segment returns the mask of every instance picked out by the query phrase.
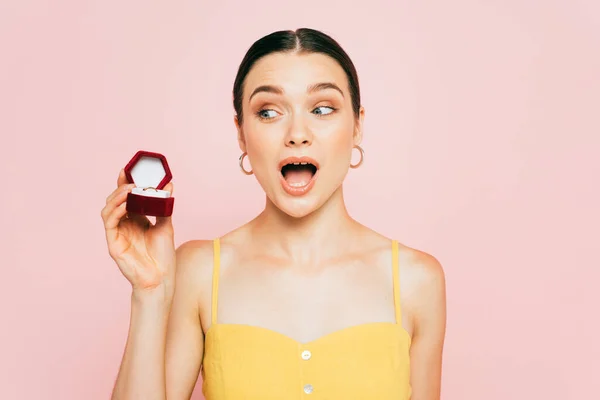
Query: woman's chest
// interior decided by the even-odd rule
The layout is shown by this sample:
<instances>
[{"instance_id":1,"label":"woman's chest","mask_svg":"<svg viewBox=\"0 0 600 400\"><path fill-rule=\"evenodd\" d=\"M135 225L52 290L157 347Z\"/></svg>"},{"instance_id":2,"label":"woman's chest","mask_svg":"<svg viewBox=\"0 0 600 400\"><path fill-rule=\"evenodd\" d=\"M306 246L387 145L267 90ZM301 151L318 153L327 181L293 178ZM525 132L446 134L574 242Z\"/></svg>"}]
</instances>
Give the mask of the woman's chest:
<instances>
[{"instance_id":1,"label":"woman's chest","mask_svg":"<svg viewBox=\"0 0 600 400\"><path fill-rule=\"evenodd\" d=\"M339 330L361 324L375 322L393 322L395 314L391 271L373 266L366 268L365 266L333 268L316 273L304 273L284 268L262 268L249 266L245 268L232 268L224 269L219 277L216 296L205 296L201 316L204 327L210 326L213 299L216 300L217 323L244 324L266 328L278 332L301 342L306 342Z\"/></svg>"}]
</instances>

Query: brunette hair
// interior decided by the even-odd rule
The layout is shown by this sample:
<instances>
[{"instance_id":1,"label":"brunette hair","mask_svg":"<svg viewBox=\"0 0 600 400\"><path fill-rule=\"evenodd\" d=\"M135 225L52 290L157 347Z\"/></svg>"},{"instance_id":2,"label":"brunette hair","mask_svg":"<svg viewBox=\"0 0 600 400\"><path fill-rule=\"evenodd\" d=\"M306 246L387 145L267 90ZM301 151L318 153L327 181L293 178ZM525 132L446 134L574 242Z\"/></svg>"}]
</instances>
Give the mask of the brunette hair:
<instances>
[{"instance_id":1,"label":"brunette hair","mask_svg":"<svg viewBox=\"0 0 600 400\"><path fill-rule=\"evenodd\" d=\"M257 40L248 50L239 66L233 88L233 105L240 125L243 119L242 107L243 93L243 87L245 79L254 64L263 57L276 52L322 53L336 60L346 74L354 113L358 119L361 102L358 76L354 65L350 58L338 42L328 35L320 31L308 28L301 28L294 31L290 30L275 31Z\"/></svg>"}]
</instances>

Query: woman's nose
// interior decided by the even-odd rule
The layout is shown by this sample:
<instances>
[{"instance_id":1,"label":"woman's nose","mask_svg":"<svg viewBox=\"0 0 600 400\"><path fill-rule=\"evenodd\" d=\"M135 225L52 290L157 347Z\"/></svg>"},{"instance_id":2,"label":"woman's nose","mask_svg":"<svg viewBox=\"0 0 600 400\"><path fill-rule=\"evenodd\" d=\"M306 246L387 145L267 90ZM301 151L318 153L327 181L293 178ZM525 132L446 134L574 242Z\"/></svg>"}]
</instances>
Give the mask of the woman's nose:
<instances>
[{"instance_id":1,"label":"woman's nose","mask_svg":"<svg viewBox=\"0 0 600 400\"><path fill-rule=\"evenodd\" d=\"M288 133L286 137L286 146L294 147L310 145L312 142L312 134L310 130L306 124L301 117L296 117L290 127Z\"/></svg>"}]
</instances>

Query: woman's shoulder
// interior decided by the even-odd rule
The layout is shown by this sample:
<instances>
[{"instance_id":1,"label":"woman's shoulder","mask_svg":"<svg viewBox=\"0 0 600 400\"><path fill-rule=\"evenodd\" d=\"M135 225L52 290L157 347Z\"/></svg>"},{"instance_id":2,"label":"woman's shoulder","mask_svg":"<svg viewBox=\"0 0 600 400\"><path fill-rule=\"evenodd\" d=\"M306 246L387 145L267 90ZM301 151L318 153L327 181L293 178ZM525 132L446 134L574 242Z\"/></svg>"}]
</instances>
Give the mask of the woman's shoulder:
<instances>
[{"instance_id":1,"label":"woman's shoulder","mask_svg":"<svg viewBox=\"0 0 600 400\"><path fill-rule=\"evenodd\" d=\"M186 282L186 284L191 284L196 287L204 287L211 284L214 261L213 240L189 240L179 245L176 250L176 268L177 282Z\"/></svg>"},{"instance_id":2,"label":"woman's shoulder","mask_svg":"<svg viewBox=\"0 0 600 400\"><path fill-rule=\"evenodd\" d=\"M400 282L403 307L417 329L432 331L441 330L444 324L446 312L446 282L444 269L440 261L433 255L425 251L399 243L399 256Z\"/></svg>"},{"instance_id":3,"label":"woman's shoulder","mask_svg":"<svg viewBox=\"0 0 600 400\"><path fill-rule=\"evenodd\" d=\"M211 239L196 239L185 241L177 247L176 254L178 273L195 276L203 282L208 280L212 280L212 273L217 262L221 268L223 264L227 265L227 261L230 257L231 253L235 250L240 234L241 229L239 228L221 236L217 236ZM218 246L214 245L218 242Z\"/></svg>"},{"instance_id":4,"label":"woman's shoulder","mask_svg":"<svg viewBox=\"0 0 600 400\"><path fill-rule=\"evenodd\" d=\"M394 241L398 243L398 266L400 273L400 282L403 293L403 298L408 302L420 305L432 296L437 297L445 297L445 272L441 262L432 254L426 251L408 245L397 239L374 232L374 238L379 245L377 247L381 250L380 254L383 260L390 260L392 253L392 244Z\"/></svg>"},{"instance_id":5,"label":"woman's shoulder","mask_svg":"<svg viewBox=\"0 0 600 400\"><path fill-rule=\"evenodd\" d=\"M203 327L207 326L207 316L210 315L210 309L214 267L214 240L189 240L178 246L176 252L176 280L175 291L182 296L190 296L197 305L201 321Z\"/></svg>"},{"instance_id":6,"label":"woman's shoulder","mask_svg":"<svg viewBox=\"0 0 600 400\"><path fill-rule=\"evenodd\" d=\"M213 251L213 240L201 239L189 240L181 244L177 247L176 254L178 266L181 265L186 266L192 264L198 264L199 261L201 265L205 265L207 260L212 260L214 252Z\"/></svg>"},{"instance_id":7,"label":"woman's shoulder","mask_svg":"<svg viewBox=\"0 0 600 400\"><path fill-rule=\"evenodd\" d=\"M424 283L428 281L443 279L444 275L444 270L440 261L432 254L420 249L415 248L399 242L398 244L399 262L405 273L409 274L419 282Z\"/></svg>"},{"instance_id":8,"label":"woman's shoulder","mask_svg":"<svg viewBox=\"0 0 600 400\"><path fill-rule=\"evenodd\" d=\"M442 265L438 259L432 254L418 248L412 247L393 237L387 236L367 228L367 234L361 236L365 239L370 237L371 248L377 250L384 259L389 259L392 252L392 243L395 241L398 245L398 258L399 266L403 274L409 274L420 281L436 280L444 277L444 271Z\"/></svg>"}]
</instances>

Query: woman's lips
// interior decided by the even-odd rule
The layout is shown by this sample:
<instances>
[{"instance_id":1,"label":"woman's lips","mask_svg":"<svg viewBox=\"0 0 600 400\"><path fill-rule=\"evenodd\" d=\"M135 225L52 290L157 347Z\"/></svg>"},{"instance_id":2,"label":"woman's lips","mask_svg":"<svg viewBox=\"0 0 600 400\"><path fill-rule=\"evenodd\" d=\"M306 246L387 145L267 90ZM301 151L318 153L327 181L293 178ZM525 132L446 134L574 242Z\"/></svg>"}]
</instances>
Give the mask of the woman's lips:
<instances>
[{"instance_id":1,"label":"woman's lips","mask_svg":"<svg viewBox=\"0 0 600 400\"><path fill-rule=\"evenodd\" d=\"M290 157L286 158L279 163L280 179L281 184L285 192L293 196L302 196L309 192L314 186L319 170L319 166L315 159L305 156L303 157ZM283 167L288 164L305 165L312 164L316 169L315 173L308 179L300 179L289 182L285 177L282 172Z\"/></svg>"},{"instance_id":2,"label":"woman's lips","mask_svg":"<svg viewBox=\"0 0 600 400\"><path fill-rule=\"evenodd\" d=\"M303 163L310 164L314 165L317 169L318 170L319 169L319 165L317 161L310 157L306 156L299 157L291 156L293 157L288 157L280 161L279 165L279 169L281 172L281 170L284 166L288 164Z\"/></svg>"}]
</instances>

